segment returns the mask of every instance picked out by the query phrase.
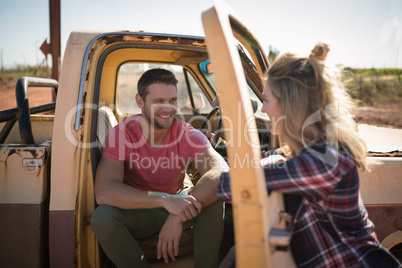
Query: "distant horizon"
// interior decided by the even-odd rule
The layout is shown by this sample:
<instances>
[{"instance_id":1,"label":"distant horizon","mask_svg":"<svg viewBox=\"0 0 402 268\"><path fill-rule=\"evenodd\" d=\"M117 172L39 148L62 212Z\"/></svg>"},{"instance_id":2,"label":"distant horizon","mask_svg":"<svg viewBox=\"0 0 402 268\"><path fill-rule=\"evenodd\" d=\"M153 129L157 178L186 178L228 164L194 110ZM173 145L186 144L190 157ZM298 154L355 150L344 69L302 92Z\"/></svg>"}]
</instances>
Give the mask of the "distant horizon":
<instances>
[{"instance_id":1,"label":"distant horizon","mask_svg":"<svg viewBox=\"0 0 402 268\"><path fill-rule=\"evenodd\" d=\"M0 71L6 71L15 70L19 68L20 67L26 67L30 68L39 67L45 67L46 65L43 65L44 62L43 62L39 64L26 64L14 63L14 65L7 66L3 66L0 62ZM360 69L375 69L379 70L392 69L402 70L402 67L353 67L341 64L336 64L335 67L341 68ZM47 61L47 66L49 68L49 75L51 75L52 62L51 57L49 54Z\"/></svg>"},{"instance_id":2,"label":"distant horizon","mask_svg":"<svg viewBox=\"0 0 402 268\"><path fill-rule=\"evenodd\" d=\"M294 0L273 1L265 0L250 0L246 2L239 0L225 0L238 18L256 37L267 55L271 46L282 54L289 51L307 56L317 41L326 41L332 47L326 62L331 65L341 65L352 68L402 68L402 0L340 0L336 1L324 0L306 0L302 2ZM66 42L71 31L80 29L97 30L107 29L144 31L149 32L174 33L188 35L204 36L200 14L214 5L212 0L200 1L178 0L164 1L160 0L144 1L121 0L117 1L103 0L61 0L61 50L63 59ZM35 66L45 61L45 57L39 49L46 38L49 43L49 15L48 0L3 0L0 9L0 33L2 37L0 41L0 68L11 68L21 64ZM47 63L51 66L50 56ZM18 13L18 20L14 17Z\"/></svg>"}]
</instances>

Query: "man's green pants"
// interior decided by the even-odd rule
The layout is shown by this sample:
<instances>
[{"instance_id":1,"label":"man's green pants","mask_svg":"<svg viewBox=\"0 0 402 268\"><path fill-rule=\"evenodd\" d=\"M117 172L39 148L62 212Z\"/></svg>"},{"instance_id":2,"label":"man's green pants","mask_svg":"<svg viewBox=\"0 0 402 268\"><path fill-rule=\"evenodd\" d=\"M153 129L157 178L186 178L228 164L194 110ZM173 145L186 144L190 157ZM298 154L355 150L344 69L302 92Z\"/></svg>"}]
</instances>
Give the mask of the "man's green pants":
<instances>
[{"instance_id":1,"label":"man's green pants","mask_svg":"<svg viewBox=\"0 0 402 268\"><path fill-rule=\"evenodd\" d=\"M107 256L118 268L133 267L149 267L141 249L136 240L140 238L147 237L158 234L169 214L169 212L163 208L145 209L120 209L112 206L102 205L95 209L91 219L91 226ZM210 267L218 267L219 250L221 243L223 232L224 217L223 202L219 200L206 208L195 218L182 224L184 229L194 226L195 232L193 245L194 251L195 267L205 268Z\"/></svg>"}]
</instances>

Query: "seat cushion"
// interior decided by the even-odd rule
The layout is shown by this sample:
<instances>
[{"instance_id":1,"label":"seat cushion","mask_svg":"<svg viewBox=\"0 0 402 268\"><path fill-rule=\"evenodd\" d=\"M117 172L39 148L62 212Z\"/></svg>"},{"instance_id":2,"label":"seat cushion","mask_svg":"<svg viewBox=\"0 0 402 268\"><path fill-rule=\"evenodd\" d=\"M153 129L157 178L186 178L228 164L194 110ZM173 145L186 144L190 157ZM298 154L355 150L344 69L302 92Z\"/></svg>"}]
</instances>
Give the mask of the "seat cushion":
<instances>
[{"instance_id":1,"label":"seat cushion","mask_svg":"<svg viewBox=\"0 0 402 268\"><path fill-rule=\"evenodd\" d=\"M118 124L118 123L115 116L113 112L109 107L105 106L102 106L98 111L98 118L97 133L97 137L101 144L102 146L103 144L105 139L108 133L112 128Z\"/></svg>"}]
</instances>

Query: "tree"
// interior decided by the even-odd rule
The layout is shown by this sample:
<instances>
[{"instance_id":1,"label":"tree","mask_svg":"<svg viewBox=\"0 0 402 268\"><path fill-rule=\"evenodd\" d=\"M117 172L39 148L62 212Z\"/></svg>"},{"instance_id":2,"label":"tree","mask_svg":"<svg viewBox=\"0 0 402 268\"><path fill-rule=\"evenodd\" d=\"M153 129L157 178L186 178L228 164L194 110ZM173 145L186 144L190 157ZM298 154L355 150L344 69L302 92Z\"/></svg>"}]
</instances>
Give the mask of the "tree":
<instances>
[{"instance_id":1,"label":"tree","mask_svg":"<svg viewBox=\"0 0 402 268\"><path fill-rule=\"evenodd\" d=\"M269 47L269 51L268 58L269 62L271 63L278 57L280 52L274 47L270 45Z\"/></svg>"}]
</instances>

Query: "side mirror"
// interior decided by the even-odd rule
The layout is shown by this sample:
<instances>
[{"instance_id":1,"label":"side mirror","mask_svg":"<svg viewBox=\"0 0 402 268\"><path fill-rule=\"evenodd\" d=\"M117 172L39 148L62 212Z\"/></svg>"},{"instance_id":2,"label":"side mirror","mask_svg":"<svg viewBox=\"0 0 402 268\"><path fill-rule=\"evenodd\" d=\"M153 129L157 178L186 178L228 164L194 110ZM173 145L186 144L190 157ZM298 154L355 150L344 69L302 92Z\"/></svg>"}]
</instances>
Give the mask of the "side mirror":
<instances>
[{"instance_id":1,"label":"side mirror","mask_svg":"<svg viewBox=\"0 0 402 268\"><path fill-rule=\"evenodd\" d=\"M250 98L253 110L253 111L255 114L258 108L258 101L253 98Z\"/></svg>"},{"instance_id":2,"label":"side mirror","mask_svg":"<svg viewBox=\"0 0 402 268\"><path fill-rule=\"evenodd\" d=\"M200 63L200 67L203 73L208 76L209 75L213 74L214 73L212 64L211 63L209 59L207 60L206 60Z\"/></svg>"},{"instance_id":3,"label":"side mirror","mask_svg":"<svg viewBox=\"0 0 402 268\"><path fill-rule=\"evenodd\" d=\"M206 69L208 74L210 74L214 73L212 64L210 63L206 65Z\"/></svg>"}]
</instances>

